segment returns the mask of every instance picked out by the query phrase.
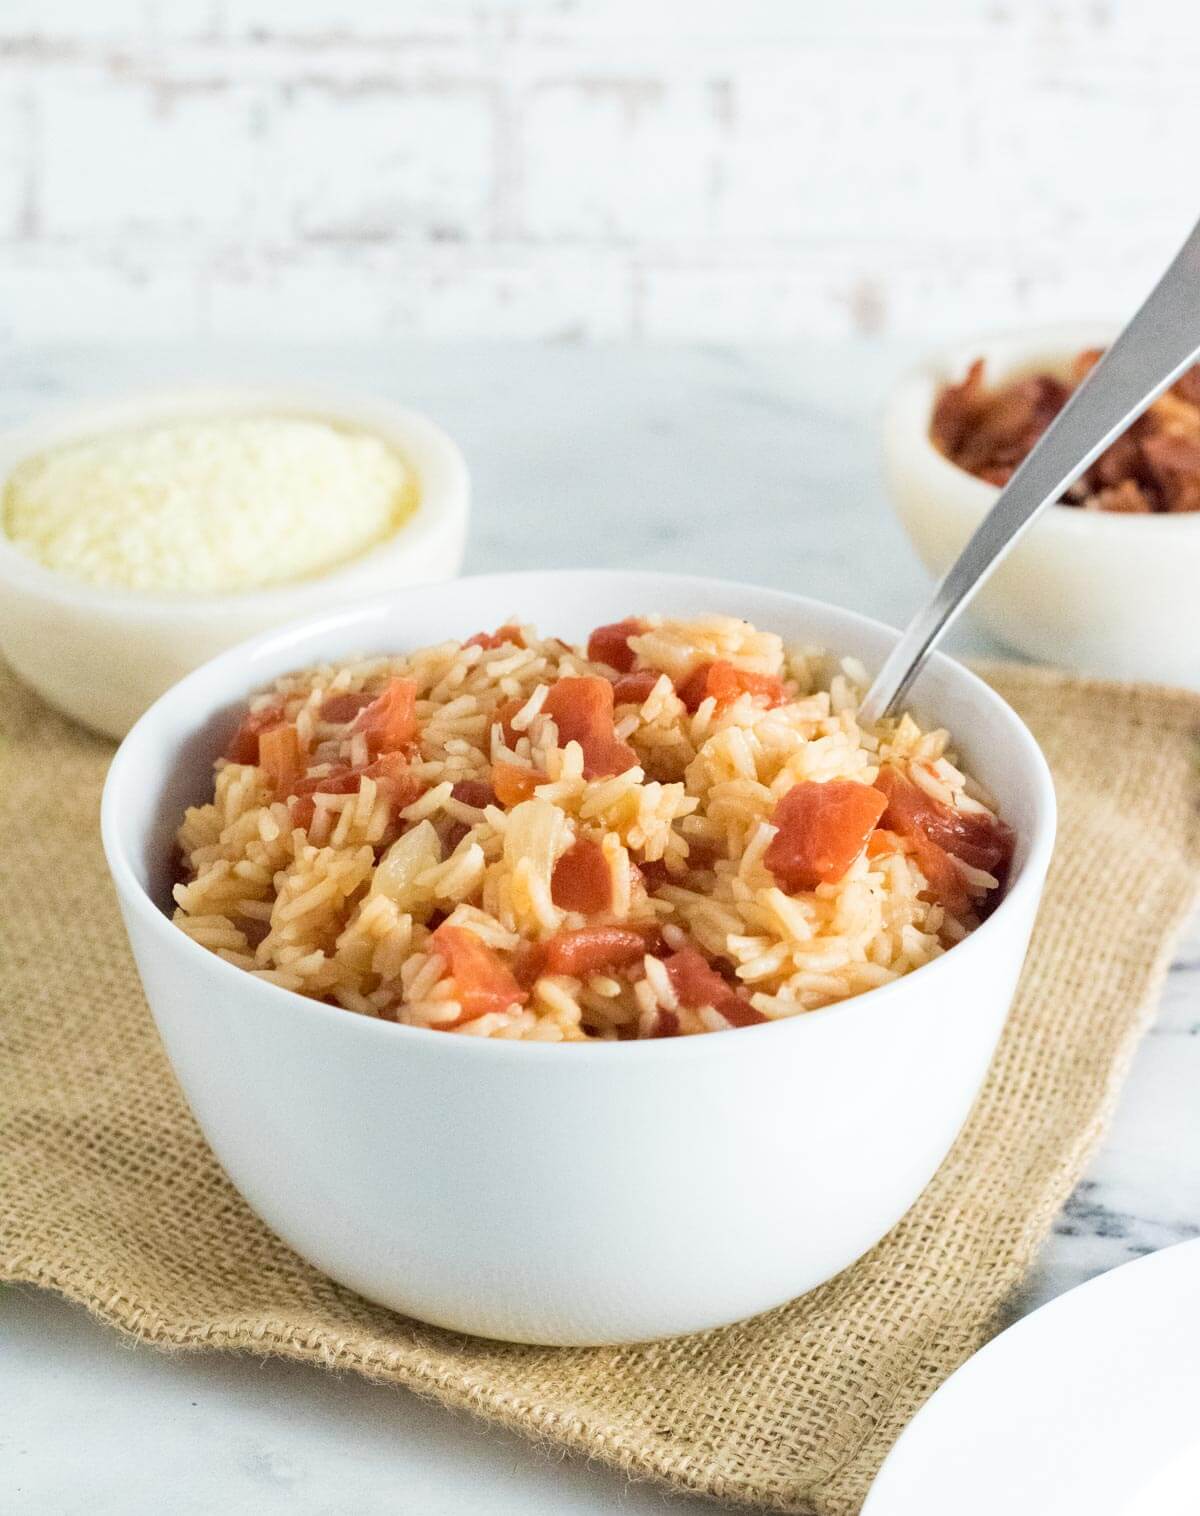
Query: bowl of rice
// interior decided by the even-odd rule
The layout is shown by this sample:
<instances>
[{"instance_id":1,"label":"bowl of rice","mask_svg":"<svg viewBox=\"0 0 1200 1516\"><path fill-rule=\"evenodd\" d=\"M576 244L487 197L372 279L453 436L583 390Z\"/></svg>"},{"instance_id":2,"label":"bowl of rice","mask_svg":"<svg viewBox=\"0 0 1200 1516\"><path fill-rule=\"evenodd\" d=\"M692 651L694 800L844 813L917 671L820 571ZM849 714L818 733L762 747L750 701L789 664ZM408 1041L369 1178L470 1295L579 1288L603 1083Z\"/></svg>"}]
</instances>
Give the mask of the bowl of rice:
<instances>
[{"instance_id":1,"label":"bowl of rice","mask_svg":"<svg viewBox=\"0 0 1200 1516\"><path fill-rule=\"evenodd\" d=\"M914 1201L958 1133L987 1067L1023 960L1054 838L1053 784L1033 738L997 695L949 659L932 660L901 719L861 728L857 701L896 633L851 613L769 590L654 574L577 572L497 576L412 591L263 636L195 671L154 705L119 749L101 811L105 847L148 1000L176 1074L215 1153L253 1210L314 1265L373 1300L439 1325L509 1340L557 1344L635 1341L704 1329L773 1307L827 1279L871 1247Z\"/></svg>"}]
</instances>

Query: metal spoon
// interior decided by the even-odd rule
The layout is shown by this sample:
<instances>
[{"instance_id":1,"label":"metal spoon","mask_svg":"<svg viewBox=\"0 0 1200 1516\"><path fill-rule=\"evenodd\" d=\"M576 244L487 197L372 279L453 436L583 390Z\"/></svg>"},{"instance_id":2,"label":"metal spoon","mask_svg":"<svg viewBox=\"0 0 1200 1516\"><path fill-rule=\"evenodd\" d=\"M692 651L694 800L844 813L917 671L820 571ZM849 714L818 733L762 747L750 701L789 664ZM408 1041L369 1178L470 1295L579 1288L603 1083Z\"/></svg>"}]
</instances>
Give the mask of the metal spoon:
<instances>
[{"instance_id":1,"label":"metal spoon","mask_svg":"<svg viewBox=\"0 0 1200 1516\"><path fill-rule=\"evenodd\" d=\"M1028 455L883 664L861 705L860 720L869 724L890 713L906 693L936 643L979 586L1046 507L1052 504L1133 421L1196 360L1200 347L1200 227L1199 223L1148 297Z\"/></svg>"}]
</instances>

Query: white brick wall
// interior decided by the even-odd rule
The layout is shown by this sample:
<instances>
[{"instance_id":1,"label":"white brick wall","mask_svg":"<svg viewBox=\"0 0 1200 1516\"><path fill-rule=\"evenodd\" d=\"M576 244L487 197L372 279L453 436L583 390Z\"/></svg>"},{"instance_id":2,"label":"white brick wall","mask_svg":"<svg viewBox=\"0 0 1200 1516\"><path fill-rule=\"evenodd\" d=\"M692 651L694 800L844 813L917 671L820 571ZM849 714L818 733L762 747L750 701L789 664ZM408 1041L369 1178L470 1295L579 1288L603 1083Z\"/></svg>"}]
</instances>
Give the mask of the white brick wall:
<instances>
[{"instance_id":1,"label":"white brick wall","mask_svg":"<svg viewBox=\"0 0 1200 1516\"><path fill-rule=\"evenodd\" d=\"M1127 310L1200 211L1194 103L1200 71L1198 0L722 0L409 0L0 0L0 336L15 340L165 335L655 337L735 339L926 331Z\"/></svg>"}]
</instances>

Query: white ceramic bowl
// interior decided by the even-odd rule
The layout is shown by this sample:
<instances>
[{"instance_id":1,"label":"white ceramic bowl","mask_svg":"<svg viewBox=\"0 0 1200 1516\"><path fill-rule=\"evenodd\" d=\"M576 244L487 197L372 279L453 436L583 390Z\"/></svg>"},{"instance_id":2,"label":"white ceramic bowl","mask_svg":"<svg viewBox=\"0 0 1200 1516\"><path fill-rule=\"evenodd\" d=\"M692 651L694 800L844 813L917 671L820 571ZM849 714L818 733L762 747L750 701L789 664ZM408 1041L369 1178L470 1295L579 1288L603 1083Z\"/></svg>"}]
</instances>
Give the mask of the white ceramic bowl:
<instances>
[{"instance_id":1,"label":"white ceramic bowl","mask_svg":"<svg viewBox=\"0 0 1200 1516\"><path fill-rule=\"evenodd\" d=\"M259 981L201 948L168 921L172 838L183 808L210 795L212 760L230 734L244 696L281 674L320 659L423 645L521 616L574 639L629 612L736 612L789 638L825 644L877 666L898 634L852 613L770 590L654 574L570 572L470 578L313 619L222 655L181 682L142 718L115 756L102 803L103 841L147 997L178 1079L215 1154L252 1208L297 1251L335 1279L396 1310L448 1327L503 1339L562 1345L630 1341L699 1330L754 1314L817 1286L868 1250L912 1204L958 1134L989 1063L1022 963L1052 847L1056 812L1051 778L1037 744L1010 708L965 669L937 656L918 683L913 708L949 725L969 765L994 792L1018 839L1010 887L999 907L969 939L912 975L840 1005L774 1024L684 1039L584 1046L487 1041L361 1018Z\"/></svg>"},{"instance_id":2,"label":"white ceramic bowl","mask_svg":"<svg viewBox=\"0 0 1200 1516\"><path fill-rule=\"evenodd\" d=\"M106 735L120 738L159 694L212 655L262 630L394 587L450 578L461 568L469 505L468 469L456 444L427 417L384 400L359 398L317 388L258 386L233 388L182 388L63 408L0 436L0 488L17 463L46 449L100 433L186 418L272 413L313 416L376 432L403 454L419 479L419 501L415 513L392 538L331 572L291 584L238 594L158 595L89 585L45 568L7 539L0 520L0 652L25 681L62 712Z\"/></svg>"},{"instance_id":3,"label":"white ceramic bowl","mask_svg":"<svg viewBox=\"0 0 1200 1516\"><path fill-rule=\"evenodd\" d=\"M972 602L972 612L1001 640L1038 660L1101 676L1200 686L1200 514L1137 516L1055 507L1048 510L989 579ZM961 380L973 358L985 357L988 382L995 384L1036 370L1066 375L1071 359L1083 348L1106 345L1114 335L1113 327L1071 324L965 341L921 364L896 386L885 409L883 431L886 477L897 512L926 567L939 576L949 565L997 497L998 489L950 463L930 441L929 428L936 397L944 383Z\"/></svg>"}]
</instances>

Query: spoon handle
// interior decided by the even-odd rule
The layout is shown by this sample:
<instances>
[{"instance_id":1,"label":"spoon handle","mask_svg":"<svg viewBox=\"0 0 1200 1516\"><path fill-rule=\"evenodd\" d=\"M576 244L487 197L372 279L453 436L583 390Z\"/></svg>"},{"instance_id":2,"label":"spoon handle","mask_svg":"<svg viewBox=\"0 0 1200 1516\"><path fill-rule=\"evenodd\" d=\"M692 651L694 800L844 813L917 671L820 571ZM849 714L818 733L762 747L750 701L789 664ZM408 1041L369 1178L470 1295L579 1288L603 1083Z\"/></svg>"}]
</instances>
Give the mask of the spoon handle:
<instances>
[{"instance_id":1,"label":"spoon handle","mask_svg":"<svg viewBox=\"0 0 1200 1516\"><path fill-rule=\"evenodd\" d=\"M1200 354L1200 228L1198 224L1149 296L1027 456L880 669L861 707L861 720L870 723L889 713L906 693L937 641L978 587L1032 523Z\"/></svg>"}]
</instances>

